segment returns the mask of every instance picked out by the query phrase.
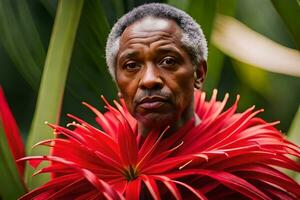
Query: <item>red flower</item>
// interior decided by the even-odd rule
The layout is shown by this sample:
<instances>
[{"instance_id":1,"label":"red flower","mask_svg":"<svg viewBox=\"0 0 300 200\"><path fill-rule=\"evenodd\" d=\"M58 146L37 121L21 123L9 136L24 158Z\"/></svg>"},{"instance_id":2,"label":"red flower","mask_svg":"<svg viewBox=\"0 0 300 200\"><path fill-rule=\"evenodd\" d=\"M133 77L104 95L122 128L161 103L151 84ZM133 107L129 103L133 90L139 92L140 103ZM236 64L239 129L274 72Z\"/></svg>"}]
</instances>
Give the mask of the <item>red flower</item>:
<instances>
[{"instance_id":1,"label":"red flower","mask_svg":"<svg viewBox=\"0 0 300 200\"><path fill-rule=\"evenodd\" d=\"M300 158L300 148L285 139L273 126L278 123L268 123L255 116L263 110L254 111L254 106L242 113L236 113L238 98L232 107L223 112L228 96L227 94L222 102L216 101L217 92L215 90L213 96L209 102L205 102L205 93L195 92L195 109L202 121L195 127L193 119L189 122L176 133L165 138L164 133L159 133L152 130L144 140L137 134L136 121L127 111L121 99L122 106L116 102L117 110L106 102L108 110L104 115L93 107L85 103L96 115L96 120L101 126L103 130L98 129L78 118L69 114L76 122L68 125L76 128L72 130L56 125L50 125L58 135L64 135L68 139L58 139L43 141L38 144L55 148L56 155L28 157L20 160L40 161L44 160L51 161L51 165L36 173L59 173L51 181L25 195L21 199L119 199L169 199L173 197L179 199L300 199L300 185L278 169L284 168L300 172L300 164L290 159L291 155Z\"/></svg>"},{"instance_id":2,"label":"red flower","mask_svg":"<svg viewBox=\"0 0 300 200\"><path fill-rule=\"evenodd\" d=\"M14 157L15 160L19 159L25 156L25 151L23 142L21 137L19 131L17 124L11 112L8 104L5 98L4 93L1 86L0 87L0 122L3 127L8 144L11 152ZM23 163L18 165L18 170L20 177L22 177L24 173L24 171L25 163Z\"/></svg>"}]
</instances>

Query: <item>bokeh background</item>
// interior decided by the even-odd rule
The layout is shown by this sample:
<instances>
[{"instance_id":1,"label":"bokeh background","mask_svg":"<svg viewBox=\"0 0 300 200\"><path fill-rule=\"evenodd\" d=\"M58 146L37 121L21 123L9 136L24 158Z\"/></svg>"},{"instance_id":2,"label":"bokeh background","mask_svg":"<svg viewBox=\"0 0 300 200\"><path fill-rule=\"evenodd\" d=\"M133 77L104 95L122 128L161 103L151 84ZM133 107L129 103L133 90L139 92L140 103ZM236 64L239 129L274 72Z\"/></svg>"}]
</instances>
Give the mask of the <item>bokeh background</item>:
<instances>
[{"instance_id":1,"label":"bokeh background","mask_svg":"<svg viewBox=\"0 0 300 200\"><path fill-rule=\"evenodd\" d=\"M0 0L0 84L3 89L21 132L26 150L25 156L36 155L49 155L49 148L39 147L31 148L37 142L55 137L51 128L44 124L45 121L55 124L65 125L71 121L66 116L67 112L73 114L94 125L94 114L81 104L86 101L104 112L104 104L99 95L104 95L110 102L117 97L116 87L109 74L105 62L105 47L106 39L111 27L118 18L134 7L147 2L161 2L170 4L187 12L201 25L209 44L208 73L203 89L207 94L207 100L215 87L218 91L218 99L222 100L227 91L230 95L229 106L235 101L237 94L241 95L239 106L239 111L243 111L253 105L258 109L264 108L265 112L259 115L269 122L280 120L282 122L277 127L291 140L300 146L300 51L300 0L164 0L156 1L132 0ZM15 199L26 192L26 187L30 190L39 186L49 180L49 175L32 176L34 170L26 165L24 176L18 174L15 161L9 149L3 129L4 124L0 123L0 159L0 166L5 173L0 174L0 199ZM299 173L287 172L295 180L300 181ZM23 146L17 146L15 141L15 146L23 150ZM43 162L37 170L43 167Z\"/></svg>"},{"instance_id":2,"label":"bokeh background","mask_svg":"<svg viewBox=\"0 0 300 200\"><path fill-rule=\"evenodd\" d=\"M134 7L147 2L161 2L168 3L182 9L191 14L202 27L209 42L209 57L207 78L203 90L210 96L214 87L218 90L218 98L222 99L227 91L230 95L230 103L234 101L237 94L241 95L239 111L242 111L253 105L266 111L259 115L268 121L282 121L277 127L285 133L289 131L298 109L300 101L300 64L299 60L300 36L300 16L299 1L293 0L282 1L260 0L173 0L165 1L123 0L85 0L83 5L73 49L71 49L71 57L61 109L59 124L67 124L70 120L65 116L68 112L82 117L91 123L93 116L80 102L85 101L103 110L103 103L100 99L100 94L111 100L116 98L116 88L109 75L106 66L104 56L105 41L111 27L118 18ZM55 18L58 2L54 0L0 0L0 81L21 131L24 141L26 141L32 123L44 67Z\"/></svg>"}]
</instances>

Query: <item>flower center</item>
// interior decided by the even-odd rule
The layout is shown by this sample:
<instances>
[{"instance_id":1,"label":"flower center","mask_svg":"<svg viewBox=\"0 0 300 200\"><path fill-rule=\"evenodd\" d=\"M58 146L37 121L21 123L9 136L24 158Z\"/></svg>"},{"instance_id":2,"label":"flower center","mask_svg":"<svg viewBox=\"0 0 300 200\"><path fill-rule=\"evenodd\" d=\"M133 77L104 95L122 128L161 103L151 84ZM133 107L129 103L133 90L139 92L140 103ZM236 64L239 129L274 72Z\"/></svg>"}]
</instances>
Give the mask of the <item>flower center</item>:
<instances>
[{"instance_id":1,"label":"flower center","mask_svg":"<svg viewBox=\"0 0 300 200\"><path fill-rule=\"evenodd\" d=\"M128 168L124 170L124 174L127 180L130 181L136 179L138 176L138 171L133 166L129 166Z\"/></svg>"}]
</instances>

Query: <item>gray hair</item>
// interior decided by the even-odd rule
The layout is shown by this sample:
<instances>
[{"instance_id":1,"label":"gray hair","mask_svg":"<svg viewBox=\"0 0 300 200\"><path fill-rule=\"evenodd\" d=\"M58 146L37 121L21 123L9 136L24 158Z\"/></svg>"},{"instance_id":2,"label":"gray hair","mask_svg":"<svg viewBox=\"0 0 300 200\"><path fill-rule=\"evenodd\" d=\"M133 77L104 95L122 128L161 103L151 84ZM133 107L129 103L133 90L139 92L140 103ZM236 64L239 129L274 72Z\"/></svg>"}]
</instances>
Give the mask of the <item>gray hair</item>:
<instances>
[{"instance_id":1,"label":"gray hair","mask_svg":"<svg viewBox=\"0 0 300 200\"><path fill-rule=\"evenodd\" d=\"M186 49L191 58L192 62L195 66L199 66L200 62L203 60L207 61L207 56L208 52L207 47L207 42L204 35L202 30L197 22L193 18L183 11L169 5L160 3L151 3L149 4L145 4L138 7L129 12L118 20L113 27L108 37L106 47L106 61L111 75L115 80L115 73L116 57L119 50L119 46L120 38L125 29L132 24L137 21L141 19L149 16L153 17L170 19L175 21L182 30L182 36L181 41L183 45Z\"/></svg>"}]
</instances>

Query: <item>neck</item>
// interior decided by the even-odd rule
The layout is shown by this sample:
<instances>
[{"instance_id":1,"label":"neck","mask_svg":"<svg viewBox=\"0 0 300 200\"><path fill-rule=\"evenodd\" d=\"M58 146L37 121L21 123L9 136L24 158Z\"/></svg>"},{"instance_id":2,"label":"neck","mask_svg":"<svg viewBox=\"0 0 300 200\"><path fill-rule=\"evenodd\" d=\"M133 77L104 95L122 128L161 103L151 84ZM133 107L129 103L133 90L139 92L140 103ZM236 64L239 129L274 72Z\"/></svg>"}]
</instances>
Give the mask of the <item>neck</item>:
<instances>
[{"instance_id":1,"label":"neck","mask_svg":"<svg viewBox=\"0 0 300 200\"><path fill-rule=\"evenodd\" d=\"M138 130L139 134L140 134L144 137L146 137L150 131L157 131L162 133L168 126L154 128L148 127L144 127L142 124L138 123ZM165 135L171 135L169 134L174 133L184 124L180 124L176 123L176 125L170 126L170 127L167 131Z\"/></svg>"},{"instance_id":2,"label":"neck","mask_svg":"<svg viewBox=\"0 0 300 200\"><path fill-rule=\"evenodd\" d=\"M200 124L201 123L201 119L199 117L195 112L192 116L192 117L187 118L183 120L183 119L177 121L177 122L170 126L170 127L167 131L165 135L165 136L169 136L176 132L187 122L193 118L195 119L194 122L195 123L194 125L196 126ZM138 133L142 135L144 137L146 137L150 131L157 131L162 133L167 127L167 125L163 127L144 127L142 123L138 122Z\"/></svg>"}]
</instances>

